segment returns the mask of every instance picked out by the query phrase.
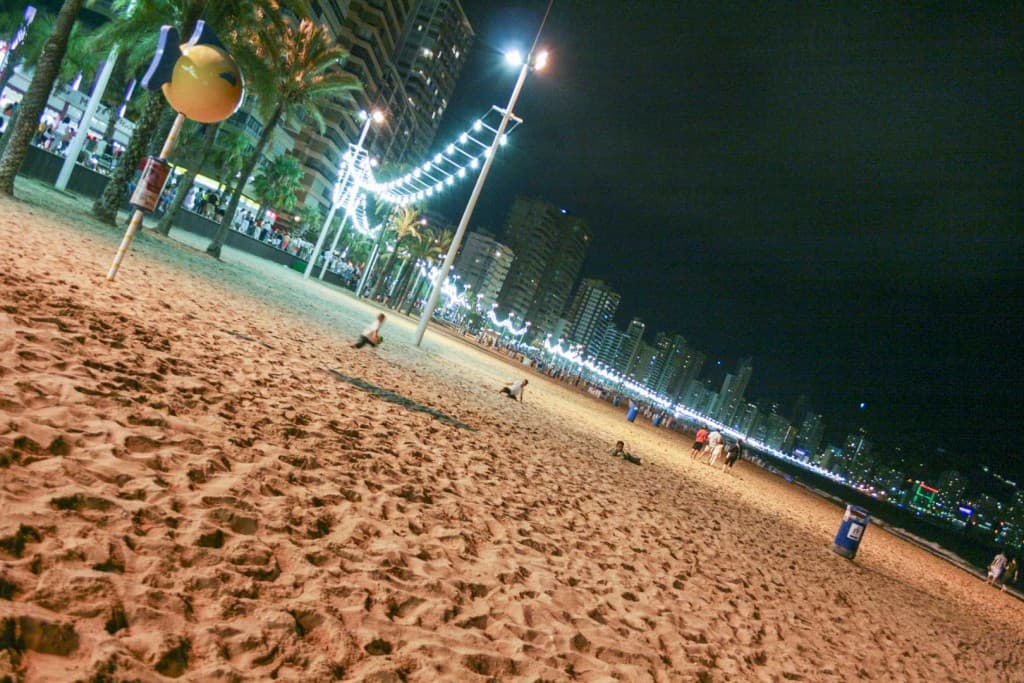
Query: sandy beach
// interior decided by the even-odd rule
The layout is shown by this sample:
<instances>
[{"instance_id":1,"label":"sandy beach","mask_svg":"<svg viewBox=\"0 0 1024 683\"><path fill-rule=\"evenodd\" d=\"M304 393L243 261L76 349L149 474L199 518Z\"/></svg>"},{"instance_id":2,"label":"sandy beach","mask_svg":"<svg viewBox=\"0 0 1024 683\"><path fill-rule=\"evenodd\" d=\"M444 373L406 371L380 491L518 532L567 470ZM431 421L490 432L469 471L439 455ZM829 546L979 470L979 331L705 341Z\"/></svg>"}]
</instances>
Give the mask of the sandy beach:
<instances>
[{"instance_id":1,"label":"sandy beach","mask_svg":"<svg viewBox=\"0 0 1024 683\"><path fill-rule=\"evenodd\" d=\"M419 349L412 344L415 321L388 312L381 348L356 350L349 345L379 310L294 271L227 249L221 263L203 255L202 244L141 234L113 284L104 279L121 234L91 222L84 202L22 182L19 202L0 200L0 606L0 680L25 681L841 681L1024 681L1024 605L877 527L869 527L855 562L830 551L842 510L743 462L730 474L689 460L689 439L646 422L626 423L623 411L432 329ZM496 393L504 381L529 377L524 403L512 402ZM639 467L607 455L618 438L644 460Z\"/></svg>"}]
</instances>

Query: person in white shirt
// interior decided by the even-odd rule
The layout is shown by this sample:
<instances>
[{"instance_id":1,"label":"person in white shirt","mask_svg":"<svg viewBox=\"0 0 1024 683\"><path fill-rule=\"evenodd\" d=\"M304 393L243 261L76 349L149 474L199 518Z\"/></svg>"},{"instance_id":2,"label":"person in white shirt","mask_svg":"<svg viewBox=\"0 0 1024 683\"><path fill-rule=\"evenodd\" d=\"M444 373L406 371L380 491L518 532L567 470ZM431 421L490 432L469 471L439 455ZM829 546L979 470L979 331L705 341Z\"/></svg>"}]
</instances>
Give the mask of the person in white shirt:
<instances>
[{"instance_id":1,"label":"person in white shirt","mask_svg":"<svg viewBox=\"0 0 1024 683\"><path fill-rule=\"evenodd\" d=\"M380 334L380 329L386 317L384 313L380 313L372 324L363 331L357 341L351 346L358 349L368 344L374 348L384 339Z\"/></svg>"},{"instance_id":2,"label":"person in white shirt","mask_svg":"<svg viewBox=\"0 0 1024 683\"><path fill-rule=\"evenodd\" d=\"M528 379L523 379L514 381L506 384L499 392L514 400L517 399L521 402L523 402L524 389L528 383Z\"/></svg>"},{"instance_id":3,"label":"person in white shirt","mask_svg":"<svg viewBox=\"0 0 1024 683\"><path fill-rule=\"evenodd\" d=\"M1007 556L1003 552L999 552L994 558L988 568L988 577L987 582L992 585L996 585L1002 576L1004 570L1008 560Z\"/></svg>"},{"instance_id":4,"label":"person in white shirt","mask_svg":"<svg viewBox=\"0 0 1024 683\"><path fill-rule=\"evenodd\" d=\"M722 454L724 446L722 434L715 428L708 436L707 447L710 452L709 464L713 465Z\"/></svg>"}]
</instances>

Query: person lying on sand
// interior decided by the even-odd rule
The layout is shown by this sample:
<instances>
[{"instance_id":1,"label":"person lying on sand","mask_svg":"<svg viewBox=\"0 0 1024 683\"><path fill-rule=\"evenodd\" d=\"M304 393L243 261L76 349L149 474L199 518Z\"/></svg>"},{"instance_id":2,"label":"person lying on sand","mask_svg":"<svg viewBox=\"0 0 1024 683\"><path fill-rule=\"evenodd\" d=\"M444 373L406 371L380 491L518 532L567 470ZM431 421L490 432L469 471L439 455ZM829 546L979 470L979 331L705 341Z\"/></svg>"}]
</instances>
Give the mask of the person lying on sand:
<instances>
[{"instance_id":1,"label":"person lying on sand","mask_svg":"<svg viewBox=\"0 0 1024 683\"><path fill-rule=\"evenodd\" d=\"M623 441L617 441L614 447L611 449L610 454L615 457L620 457L634 464L641 464L640 458L632 455L625 450Z\"/></svg>"},{"instance_id":2,"label":"person lying on sand","mask_svg":"<svg viewBox=\"0 0 1024 683\"><path fill-rule=\"evenodd\" d=\"M523 402L524 389L527 384L528 386L528 380L524 378L524 379L514 381L506 384L503 388L499 390L499 393L504 394L513 400L517 399L521 402Z\"/></svg>"}]
</instances>

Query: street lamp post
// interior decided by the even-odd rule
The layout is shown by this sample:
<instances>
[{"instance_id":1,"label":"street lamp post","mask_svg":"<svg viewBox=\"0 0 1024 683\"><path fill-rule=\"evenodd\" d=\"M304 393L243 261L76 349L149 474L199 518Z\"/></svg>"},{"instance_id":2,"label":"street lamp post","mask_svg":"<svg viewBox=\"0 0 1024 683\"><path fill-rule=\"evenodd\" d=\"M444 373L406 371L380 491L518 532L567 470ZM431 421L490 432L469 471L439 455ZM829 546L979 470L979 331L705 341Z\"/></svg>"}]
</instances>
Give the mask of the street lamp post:
<instances>
[{"instance_id":1,"label":"street lamp post","mask_svg":"<svg viewBox=\"0 0 1024 683\"><path fill-rule=\"evenodd\" d=\"M527 76L532 67L543 68L547 58L547 53L543 51L534 56L534 52L547 16L546 14L530 52L523 62L519 75L491 146L487 151L485 160L445 259L434 280L428 301L421 314L415 334L415 345L420 346L428 324L436 307L440 294L441 286L451 267L460 246L488 173L493 163Z\"/></svg>"},{"instance_id":2,"label":"street lamp post","mask_svg":"<svg viewBox=\"0 0 1024 683\"><path fill-rule=\"evenodd\" d=\"M338 191L343 192L346 185L355 172L355 166L357 159L361 152L370 127L373 122L379 122L383 120L383 114L379 111L375 111L368 115L365 111L360 111L360 116L364 118L364 124L354 150L350 150L349 158L343 173L338 182ZM343 197L338 197L333 200L327 217L323 224L315 246L305 269L303 279L309 279L317 258L321 252L332 222ZM320 274L321 280L326 269L327 261L325 257L324 267ZM342 219L342 230L347 216L347 211Z\"/></svg>"}]
</instances>

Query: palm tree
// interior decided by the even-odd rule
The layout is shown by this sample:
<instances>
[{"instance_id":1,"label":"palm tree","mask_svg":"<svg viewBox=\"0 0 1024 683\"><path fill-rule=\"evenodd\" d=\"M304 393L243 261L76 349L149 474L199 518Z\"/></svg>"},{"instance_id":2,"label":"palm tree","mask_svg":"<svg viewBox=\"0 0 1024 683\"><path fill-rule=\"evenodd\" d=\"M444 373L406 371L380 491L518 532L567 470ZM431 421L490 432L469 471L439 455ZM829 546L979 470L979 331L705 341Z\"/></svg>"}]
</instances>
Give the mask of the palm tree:
<instances>
[{"instance_id":1,"label":"palm tree","mask_svg":"<svg viewBox=\"0 0 1024 683\"><path fill-rule=\"evenodd\" d=\"M319 107L361 87L356 78L336 68L347 53L335 44L327 28L306 19L296 22L279 13L273 14L257 9L256 13L262 17L262 24L255 31L235 33L234 42L239 46L234 55L248 75L250 89L260 98L260 112L265 121L264 128L233 192L220 228L206 250L208 254L218 258L237 209L242 192L271 136L282 119L303 117L312 120L322 134L326 123ZM240 33L248 33L244 39Z\"/></svg>"},{"instance_id":2,"label":"palm tree","mask_svg":"<svg viewBox=\"0 0 1024 683\"><path fill-rule=\"evenodd\" d=\"M137 45L148 43L154 47L161 24L174 25L182 36L190 36L201 17L216 31L233 53L236 47L231 42L231 35L236 34L241 26L252 26L257 19L257 10L280 11L282 6L275 0L255 0L251 2L228 2L208 0L114 0L115 19L99 30L98 45L127 45L134 50ZM149 93L144 110L135 124L133 135L113 172L103 193L93 204L93 213L101 220L112 225L116 222L117 211L126 197L128 183L148 145L155 137L166 103L161 93ZM298 10L306 8L304 0L294 0L287 5ZM148 56L154 52L150 47Z\"/></svg>"},{"instance_id":3,"label":"palm tree","mask_svg":"<svg viewBox=\"0 0 1024 683\"><path fill-rule=\"evenodd\" d=\"M324 218L322 210L319 204L313 201L308 201L298 212L301 222L302 227L301 238L311 242L315 242L317 238L322 222Z\"/></svg>"},{"instance_id":4,"label":"palm tree","mask_svg":"<svg viewBox=\"0 0 1024 683\"><path fill-rule=\"evenodd\" d=\"M216 136L215 142L208 155L204 160L204 168L208 165L219 184L218 191L232 186L237 182L236 177L241 171L253 148L251 139L246 135L235 128L222 126Z\"/></svg>"},{"instance_id":5,"label":"palm tree","mask_svg":"<svg viewBox=\"0 0 1024 683\"><path fill-rule=\"evenodd\" d=\"M396 209L391 215L389 223L382 229L386 232L392 232L395 240L395 245L383 267L378 273L375 285L370 295L370 299L376 299L384 285L398 255L400 244L411 235L418 235L423 225L419 213L415 208L407 206Z\"/></svg>"},{"instance_id":6,"label":"palm tree","mask_svg":"<svg viewBox=\"0 0 1024 683\"><path fill-rule=\"evenodd\" d=\"M303 170L297 161L292 156L280 155L261 168L253 179L253 191L257 199L261 202L258 215L263 216L265 210L268 206L275 209L292 210L296 205L303 175Z\"/></svg>"},{"instance_id":7,"label":"palm tree","mask_svg":"<svg viewBox=\"0 0 1024 683\"><path fill-rule=\"evenodd\" d=\"M414 264L421 262L429 264L447 252L453 238L451 231L443 230L439 232L431 228L426 228L417 238L408 240L406 246L407 259ZM395 307L400 308L407 305L405 313L410 313L420 295L423 285L418 272L413 269L400 297L395 299L400 302Z\"/></svg>"},{"instance_id":8,"label":"palm tree","mask_svg":"<svg viewBox=\"0 0 1024 683\"><path fill-rule=\"evenodd\" d=\"M174 220L183 203L186 196L193 186L196 177L205 160L209 156L216 139L220 123L197 127L204 129L201 140L196 144L191 144L195 138L191 137L187 138L189 142L178 149L183 152L182 156L187 156L188 169L177 185L174 196L164 214L160 219L155 229L160 234L169 235Z\"/></svg>"},{"instance_id":9,"label":"palm tree","mask_svg":"<svg viewBox=\"0 0 1024 683\"><path fill-rule=\"evenodd\" d=\"M6 147L0 161L0 194L14 196L14 182L51 91L67 48L69 37L84 0L65 0L54 24L53 31L47 40L37 64L33 78L23 98Z\"/></svg>"}]
</instances>

